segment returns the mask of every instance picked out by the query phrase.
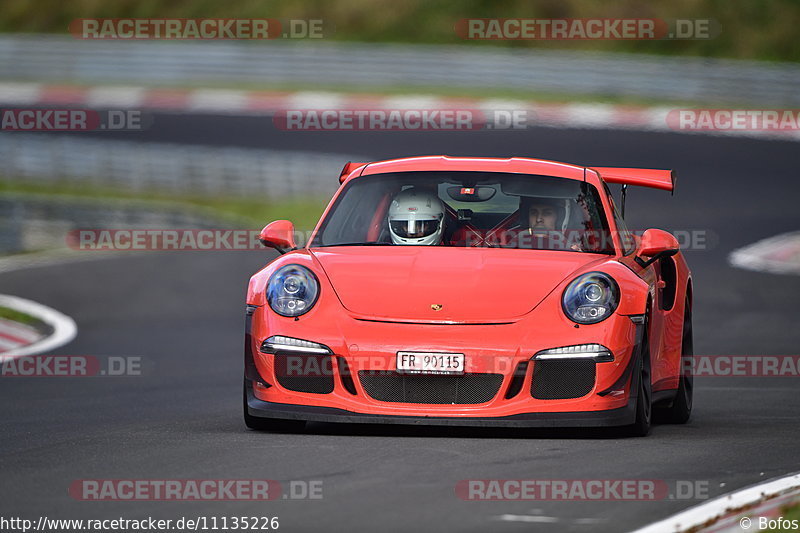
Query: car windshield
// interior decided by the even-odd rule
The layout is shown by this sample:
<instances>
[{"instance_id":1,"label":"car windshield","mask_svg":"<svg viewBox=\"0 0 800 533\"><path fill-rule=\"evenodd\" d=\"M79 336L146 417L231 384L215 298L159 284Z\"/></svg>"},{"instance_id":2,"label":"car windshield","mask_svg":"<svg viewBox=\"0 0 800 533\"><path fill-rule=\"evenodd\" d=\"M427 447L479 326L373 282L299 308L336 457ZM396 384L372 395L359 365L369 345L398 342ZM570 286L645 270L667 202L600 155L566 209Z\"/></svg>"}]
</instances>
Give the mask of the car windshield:
<instances>
[{"instance_id":1,"label":"car windshield","mask_svg":"<svg viewBox=\"0 0 800 533\"><path fill-rule=\"evenodd\" d=\"M348 183L323 221L311 247L344 246L405 246L492 247L598 253L614 253L614 247L598 192L594 186L583 181L550 176L506 173L428 171L377 174L359 177Z\"/></svg>"}]
</instances>

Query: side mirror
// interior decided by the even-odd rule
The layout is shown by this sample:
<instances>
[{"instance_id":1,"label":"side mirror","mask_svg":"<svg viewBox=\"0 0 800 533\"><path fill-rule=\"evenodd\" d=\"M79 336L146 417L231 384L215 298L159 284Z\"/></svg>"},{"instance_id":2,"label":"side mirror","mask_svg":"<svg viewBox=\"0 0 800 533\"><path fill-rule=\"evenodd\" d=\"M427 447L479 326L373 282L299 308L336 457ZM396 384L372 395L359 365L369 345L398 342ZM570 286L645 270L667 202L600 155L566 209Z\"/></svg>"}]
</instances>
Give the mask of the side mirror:
<instances>
[{"instance_id":1,"label":"side mirror","mask_svg":"<svg viewBox=\"0 0 800 533\"><path fill-rule=\"evenodd\" d=\"M657 229L648 229L643 234L638 248L636 260L638 264L644 268L659 259L677 254L679 250L679 244L676 238L668 232ZM647 261L642 260L640 256L649 257Z\"/></svg>"},{"instance_id":2,"label":"side mirror","mask_svg":"<svg viewBox=\"0 0 800 533\"><path fill-rule=\"evenodd\" d=\"M291 221L285 220L279 220L271 223L264 227L260 233L259 238L260 242L266 247L270 247L276 249L279 253L284 254L297 248L294 238L294 227Z\"/></svg>"}]
</instances>

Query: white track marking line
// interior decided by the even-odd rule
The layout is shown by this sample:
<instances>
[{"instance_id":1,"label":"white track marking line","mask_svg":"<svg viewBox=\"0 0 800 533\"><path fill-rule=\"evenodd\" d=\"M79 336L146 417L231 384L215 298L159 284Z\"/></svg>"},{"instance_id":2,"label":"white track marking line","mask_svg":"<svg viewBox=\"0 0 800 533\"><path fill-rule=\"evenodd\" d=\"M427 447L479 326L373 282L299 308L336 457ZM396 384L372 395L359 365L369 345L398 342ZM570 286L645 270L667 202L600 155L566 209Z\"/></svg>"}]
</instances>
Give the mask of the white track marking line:
<instances>
[{"instance_id":1,"label":"white track marking line","mask_svg":"<svg viewBox=\"0 0 800 533\"><path fill-rule=\"evenodd\" d=\"M800 486L800 473L795 473L786 476L761 483L727 494L691 508L660 521L636 530L631 533L657 533L681 531L700 525L713 518L724 515L728 509L734 509L757 503L764 497L780 493Z\"/></svg>"},{"instance_id":2,"label":"white track marking line","mask_svg":"<svg viewBox=\"0 0 800 533\"><path fill-rule=\"evenodd\" d=\"M13 349L0 355L0 361L45 352L61 346L73 340L77 333L77 325L72 318L42 304L14 296L6 295L0 295L0 306L4 306L35 317L50 325L54 330L52 334L38 341L23 347Z\"/></svg>"},{"instance_id":3,"label":"white track marking line","mask_svg":"<svg viewBox=\"0 0 800 533\"><path fill-rule=\"evenodd\" d=\"M493 517L494 520L513 522L542 523L556 523L560 521L559 517L554 517L538 515L524 515L504 514Z\"/></svg>"},{"instance_id":4,"label":"white track marking line","mask_svg":"<svg viewBox=\"0 0 800 533\"><path fill-rule=\"evenodd\" d=\"M744 269L781 274L800 274L800 232L792 232L777 235L738 249L731 252L728 258L729 262L732 266Z\"/></svg>"},{"instance_id":5,"label":"white track marking line","mask_svg":"<svg viewBox=\"0 0 800 533\"><path fill-rule=\"evenodd\" d=\"M607 521L605 519L597 518L578 518L573 520L574 524L587 525L594 525L602 523Z\"/></svg>"}]
</instances>

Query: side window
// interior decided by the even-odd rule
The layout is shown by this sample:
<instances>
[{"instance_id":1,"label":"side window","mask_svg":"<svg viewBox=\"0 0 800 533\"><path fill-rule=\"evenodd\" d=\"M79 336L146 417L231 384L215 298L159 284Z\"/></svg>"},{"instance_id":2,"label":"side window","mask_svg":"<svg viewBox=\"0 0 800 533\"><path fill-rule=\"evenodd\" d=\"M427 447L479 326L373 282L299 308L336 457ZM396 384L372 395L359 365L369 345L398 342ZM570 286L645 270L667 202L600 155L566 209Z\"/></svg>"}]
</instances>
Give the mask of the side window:
<instances>
[{"instance_id":1,"label":"side window","mask_svg":"<svg viewBox=\"0 0 800 533\"><path fill-rule=\"evenodd\" d=\"M614 219L623 249L624 255L627 255L635 251L635 242L631 233L628 229L623 219L619 213L610 190L607 184L603 183L606 194L612 207L612 211Z\"/></svg>"}]
</instances>

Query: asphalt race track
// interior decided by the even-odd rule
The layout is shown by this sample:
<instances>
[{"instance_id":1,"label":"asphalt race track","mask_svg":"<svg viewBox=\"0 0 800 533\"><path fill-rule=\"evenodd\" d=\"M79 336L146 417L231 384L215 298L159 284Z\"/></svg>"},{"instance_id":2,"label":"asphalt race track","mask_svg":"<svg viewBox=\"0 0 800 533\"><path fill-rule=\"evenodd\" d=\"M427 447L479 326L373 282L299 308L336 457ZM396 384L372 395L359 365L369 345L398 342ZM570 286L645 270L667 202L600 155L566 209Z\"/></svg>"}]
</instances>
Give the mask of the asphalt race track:
<instances>
[{"instance_id":1,"label":"asphalt race track","mask_svg":"<svg viewBox=\"0 0 800 533\"><path fill-rule=\"evenodd\" d=\"M454 494L457 481L468 479L643 479L707 483L710 497L800 469L800 384L796 378L704 378L697 380L694 417L684 426L658 425L646 439L620 439L608 431L548 431L311 424L303 434L262 433L246 430L241 417L241 361L244 293L248 276L274 257L274 251L146 253L0 274L0 291L41 302L75 318L79 337L56 353L104 356L143 356L144 376L84 379L4 378L0 385L2 406L0 514L35 518L126 518L200 516L279 516L282 531L622 531L636 528L700 502L694 499L639 502L462 501ZM777 233L797 230L798 143L682 134L545 129L451 133L320 133L275 131L269 119L218 116L158 115L152 130L123 136L146 140L359 153L374 159L429 154L538 157L601 166L635 166L678 169L677 193L632 189L628 195L628 226L705 232L709 249L686 252L694 277L696 354L778 355L798 353L800 278L732 269L725 260L731 250ZM322 480L323 499L267 502L82 502L71 498L66 490L75 479L231 479ZM330 180L336 181L340 168L330 168Z\"/></svg>"}]
</instances>

